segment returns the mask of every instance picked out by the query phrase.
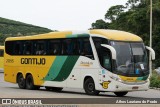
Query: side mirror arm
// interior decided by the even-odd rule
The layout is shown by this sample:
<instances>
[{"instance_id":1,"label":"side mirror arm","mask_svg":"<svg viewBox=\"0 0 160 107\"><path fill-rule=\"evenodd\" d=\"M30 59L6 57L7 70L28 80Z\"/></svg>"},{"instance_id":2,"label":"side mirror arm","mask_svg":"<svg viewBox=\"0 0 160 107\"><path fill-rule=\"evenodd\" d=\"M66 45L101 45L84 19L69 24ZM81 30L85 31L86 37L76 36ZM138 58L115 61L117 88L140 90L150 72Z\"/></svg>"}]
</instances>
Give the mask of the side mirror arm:
<instances>
[{"instance_id":1,"label":"side mirror arm","mask_svg":"<svg viewBox=\"0 0 160 107\"><path fill-rule=\"evenodd\" d=\"M147 49L150 51L152 60L155 60L155 51L150 47L146 46L146 50Z\"/></svg>"},{"instance_id":2,"label":"side mirror arm","mask_svg":"<svg viewBox=\"0 0 160 107\"><path fill-rule=\"evenodd\" d=\"M101 44L101 46L106 48L110 50L112 55L112 59L116 60L116 52L115 48L112 47L112 46L104 44Z\"/></svg>"}]
</instances>

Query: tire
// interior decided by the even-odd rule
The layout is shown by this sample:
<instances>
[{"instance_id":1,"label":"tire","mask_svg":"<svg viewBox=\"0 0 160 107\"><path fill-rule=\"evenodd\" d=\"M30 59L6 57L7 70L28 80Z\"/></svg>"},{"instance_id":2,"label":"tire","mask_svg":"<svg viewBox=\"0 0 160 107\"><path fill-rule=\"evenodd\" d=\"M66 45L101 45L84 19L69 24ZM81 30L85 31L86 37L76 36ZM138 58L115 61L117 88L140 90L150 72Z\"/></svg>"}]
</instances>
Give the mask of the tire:
<instances>
[{"instance_id":1,"label":"tire","mask_svg":"<svg viewBox=\"0 0 160 107\"><path fill-rule=\"evenodd\" d=\"M86 93L86 94L91 95L98 95L99 93L99 91L95 90L95 86L94 82L92 78L88 78L85 82L84 85L84 89Z\"/></svg>"},{"instance_id":2,"label":"tire","mask_svg":"<svg viewBox=\"0 0 160 107\"><path fill-rule=\"evenodd\" d=\"M63 88L57 87L52 87L52 90L58 92L62 91Z\"/></svg>"},{"instance_id":3,"label":"tire","mask_svg":"<svg viewBox=\"0 0 160 107\"><path fill-rule=\"evenodd\" d=\"M34 81L32 75L28 75L26 78L26 88L30 90L35 90L37 88L34 84Z\"/></svg>"},{"instance_id":4,"label":"tire","mask_svg":"<svg viewBox=\"0 0 160 107\"><path fill-rule=\"evenodd\" d=\"M22 74L19 74L17 78L17 82L20 89L25 89L26 88L26 84L25 79L24 79Z\"/></svg>"},{"instance_id":5,"label":"tire","mask_svg":"<svg viewBox=\"0 0 160 107\"><path fill-rule=\"evenodd\" d=\"M114 92L115 95L119 97L121 97L125 96L128 92Z\"/></svg>"},{"instance_id":6,"label":"tire","mask_svg":"<svg viewBox=\"0 0 160 107\"><path fill-rule=\"evenodd\" d=\"M47 91L53 90L52 89L52 87L46 87L48 86L45 87Z\"/></svg>"},{"instance_id":7,"label":"tire","mask_svg":"<svg viewBox=\"0 0 160 107\"><path fill-rule=\"evenodd\" d=\"M40 88L40 86L35 86L35 90L39 90Z\"/></svg>"}]
</instances>

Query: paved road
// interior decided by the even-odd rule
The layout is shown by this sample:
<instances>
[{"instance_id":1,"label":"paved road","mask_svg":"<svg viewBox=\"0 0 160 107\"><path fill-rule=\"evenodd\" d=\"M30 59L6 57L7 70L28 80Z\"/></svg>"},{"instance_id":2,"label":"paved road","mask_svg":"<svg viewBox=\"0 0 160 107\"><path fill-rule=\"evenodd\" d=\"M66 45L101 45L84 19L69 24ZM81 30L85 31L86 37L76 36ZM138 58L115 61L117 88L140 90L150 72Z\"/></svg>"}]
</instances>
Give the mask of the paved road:
<instances>
[{"instance_id":1,"label":"paved road","mask_svg":"<svg viewBox=\"0 0 160 107\"><path fill-rule=\"evenodd\" d=\"M0 73L0 98L111 98L116 97L113 93L109 92L104 92L99 94L101 95L97 96L90 96L85 94L84 90L77 89L73 89L67 88L63 89L62 92L60 92L46 91L44 87L40 88L40 90L33 90L19 89L17 84L13 84L11 83L5 82L3 77L3 73ZM145 91L131 92L126 95L126 97L139 98L160 98L160 92L159 90L155 90L151 89L147 91Z\"/></svg>"}]
</instances>

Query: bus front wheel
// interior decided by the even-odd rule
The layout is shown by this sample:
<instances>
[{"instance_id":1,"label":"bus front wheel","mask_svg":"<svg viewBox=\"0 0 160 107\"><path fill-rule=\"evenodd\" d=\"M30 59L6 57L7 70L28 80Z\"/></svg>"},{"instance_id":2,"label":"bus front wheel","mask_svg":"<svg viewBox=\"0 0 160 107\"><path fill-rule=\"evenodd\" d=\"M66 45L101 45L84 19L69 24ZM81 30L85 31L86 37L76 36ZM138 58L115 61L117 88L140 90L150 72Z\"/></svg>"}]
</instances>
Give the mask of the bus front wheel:
<instances>
[{"instance_id":1,"label":"bus front wheel","mask_svg":"<svg viewBox=\"0 0 160 107\"><path fill-rule=\"evenodd\" d=\"M99 93L99 91L95 90L95 84L92 78L88 78L85 82L84 84L84 88L85 92L89 95L98 95Z\"/></svg>"},{"instance_id":2,"label":"bus front wheel","mask_svg":"<svg viewBox=\"0 0 160 107\"><path fill-rule=\"evenodd\" d=\"M39 88L34 85L34 81L32 75L28 75L26 78L26 88L30 90L33 90Z\"/></svg>"},{"instance_id":3,"label":"bus front wheel","mask_svg":"<svg viewBox=\"0 0 160 107\"><path fill-rule=\"evenodd\" d=\"M119 97L121 97L125 96L128 92L127 91L125 92L114 92L115 95Z\"/></svg>"},{"instance_id":4,"label":"bus front wheel","mask_svg":"<svg viewBox=\"0 0 160 107\"><path fill-rule=\"evenodd\" d=\"M25 79L24 79L22 74L19 74L17 78L17 82L20 89L25 89L26 88Z\"/></svg>"}]
</instances>

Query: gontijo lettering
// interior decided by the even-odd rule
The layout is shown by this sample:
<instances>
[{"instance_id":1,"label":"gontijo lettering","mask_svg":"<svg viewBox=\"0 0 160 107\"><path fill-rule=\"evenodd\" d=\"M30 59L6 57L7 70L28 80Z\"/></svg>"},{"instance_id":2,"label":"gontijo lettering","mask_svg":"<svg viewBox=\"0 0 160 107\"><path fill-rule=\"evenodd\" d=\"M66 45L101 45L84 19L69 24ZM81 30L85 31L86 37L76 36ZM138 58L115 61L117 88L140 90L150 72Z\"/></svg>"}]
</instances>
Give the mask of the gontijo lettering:
<instances>
[{"instance_id":1,"label":"gontijo lettering","mask_svg":"<svg viewBox=\"0 0 160 107\"><path fill-rule=\"evenodd\" d=\"M44 58L21 58L21 64L32 64L41 65L45 65L46 61L46 59Z\"/></svg>"}]
</instances>

